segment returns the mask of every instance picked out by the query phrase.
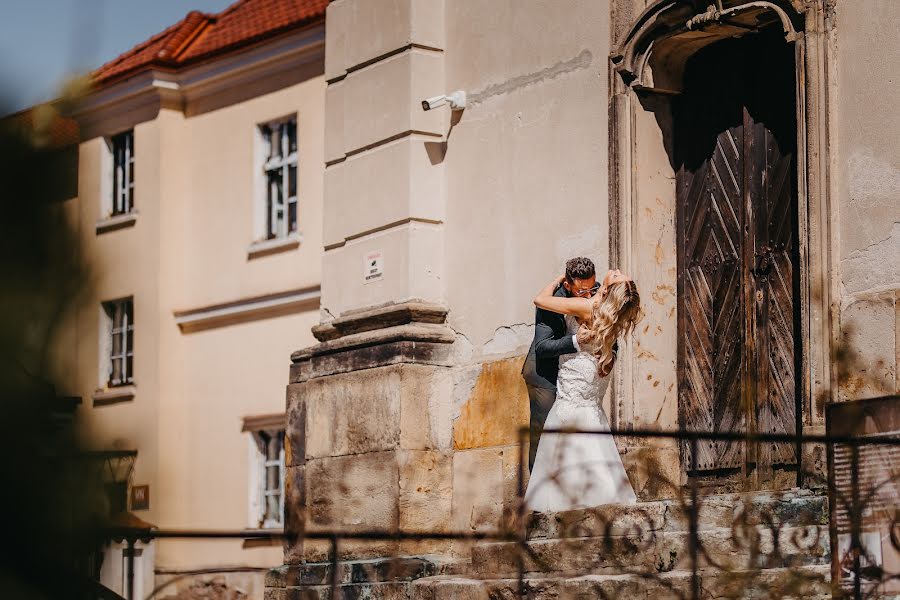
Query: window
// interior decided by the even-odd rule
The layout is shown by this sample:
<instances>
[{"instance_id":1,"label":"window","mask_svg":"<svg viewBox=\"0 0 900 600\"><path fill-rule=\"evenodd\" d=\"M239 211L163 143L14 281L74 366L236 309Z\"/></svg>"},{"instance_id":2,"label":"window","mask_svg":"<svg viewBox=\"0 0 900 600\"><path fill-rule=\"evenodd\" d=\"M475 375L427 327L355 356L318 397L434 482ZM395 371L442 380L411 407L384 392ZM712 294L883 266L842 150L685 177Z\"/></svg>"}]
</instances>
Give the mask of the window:
<instances>
[{"instance_id":1,"label":"window","mask_svg":"<svg viewBox=\"0 0 900 600\"><path fill-rule=\"evenodd\" d=\"M106 385L112 387L133 384L133 360L134 326L133 302L130 298L103 303L103 312L105 316L107 333L105 341L106 345Z\"/></svg>"},{"instance_id":2,"label":"window","mask_svg":"<svg viewBox=\"0 0 900 600\"><path fill-rule=\"evenodd\" d=\"M284 238L297 231L297 123L294 116L268 123L259 127L260 136L262 141L263 179L265 190L266 229L265 234L266 239Z\"/></svg>"},{"instance_id":3,"label":"window","mask_svg":"<svg viewBox=\"0 0 900 600\"><path fill-rule=\"evenodd\" d=\"M111 147L113 162L113 177L111 214L115 216L130 213L134 210L134 134L132 130L111 137Z\"/></svg>"},{"instance_id":4,"label":"window","mask_svg":"<svg viewBox=\"0 0 900 600\"><path fill-rule=\"evenodd\" d=\"M284 517L285 435L285 414L245 417L243 431L251 433L250 448L250 476L249 480L250 492L250 526L254 528L278 528L283 526Z\"/></svg>"}]
</instances>

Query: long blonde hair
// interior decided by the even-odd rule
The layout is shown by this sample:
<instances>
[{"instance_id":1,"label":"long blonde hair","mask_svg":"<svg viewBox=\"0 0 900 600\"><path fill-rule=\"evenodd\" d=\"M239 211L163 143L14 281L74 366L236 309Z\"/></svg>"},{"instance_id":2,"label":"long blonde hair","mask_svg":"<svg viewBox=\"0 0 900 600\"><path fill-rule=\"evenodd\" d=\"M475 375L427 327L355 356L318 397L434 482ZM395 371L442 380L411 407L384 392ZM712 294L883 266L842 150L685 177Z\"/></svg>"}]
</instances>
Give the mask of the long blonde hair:
<instances>
[{"instance_id":1,"label":"long blonde hair","mask_svg":"<svg viewBox=\"0 0 900 600\"><path fill-rule=\"evenodd\" d=\"M633 280L623 280L610 284L605 299L595 300L592 305L592 319L583 338L589 345L594 347L593 354L597 359L599 372L605 376L611 371L615 358L614 346L617 339L631 333L642 316L639 296L636 285Z\"/></svg>"}]
</instances>

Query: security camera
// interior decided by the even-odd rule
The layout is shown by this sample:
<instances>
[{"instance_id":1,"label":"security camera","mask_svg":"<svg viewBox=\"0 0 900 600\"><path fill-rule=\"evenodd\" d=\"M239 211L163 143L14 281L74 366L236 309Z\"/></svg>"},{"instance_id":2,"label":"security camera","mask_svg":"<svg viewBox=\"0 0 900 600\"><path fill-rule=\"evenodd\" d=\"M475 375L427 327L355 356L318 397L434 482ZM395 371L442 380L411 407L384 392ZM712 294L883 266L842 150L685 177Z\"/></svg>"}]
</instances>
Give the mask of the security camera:
<instances>
[{"instance_id":1,"label":"security camera","mask_svg":"<svg viewBox=\"0 0 900 600\"><path fill-rule=\"evenodd\" d=\"M429 98L422 101L422 108L426 111L437 108L445 104L449 103L452 110L463 110L466 106L466 95L465 91L460 90L447 95L442 95Z\"/></svg>"}]
</instances>

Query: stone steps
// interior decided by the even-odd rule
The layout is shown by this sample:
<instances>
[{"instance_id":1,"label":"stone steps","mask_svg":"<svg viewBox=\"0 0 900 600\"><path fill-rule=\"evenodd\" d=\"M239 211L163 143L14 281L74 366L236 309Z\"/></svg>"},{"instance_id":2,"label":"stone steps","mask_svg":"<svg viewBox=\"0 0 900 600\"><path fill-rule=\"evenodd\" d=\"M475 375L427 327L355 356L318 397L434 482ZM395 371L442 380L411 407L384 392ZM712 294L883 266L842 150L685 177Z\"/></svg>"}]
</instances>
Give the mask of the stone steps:
<instances>
[{"instance_id":1,"label":"stone steps","mask_svg":"<svg viewBox=\"0 0 900 600\"><path fill-rule=\"evenodd\" d=\"M511 600L519 598L519 560L522 556L526 600L554 600L598 598L653 599L689 597L692 582L689 546L689 517L682 501L664 500L628 506L614 505L558 513L530 515L525 542L479 542L472 547L471 559L463 562L431 556L339 562L336 580L339 586L336 597L345 600ZM830 555L827 499L803 489L777 493L736 494L702 497L699 503L698 538L703 549L698 562L703 597L713 600L721 598L830 597ZM271 572L267 583L266 600L330 600L331 565L327 562L285 566Z\"/></svg>"},{"instance_id":2,"label":"stone steps","mask_svg":"<svg viewBox=\"0 0 900 600\"><path fill-rule=\"evenodd\" d=\"M535 513L529 515L527 539L583 537L633 534L637 528L641 531L689 531L689 519L685 508L690 501L674 499L640 503L635 505L611 505L554 513ZM788 523L794 526L805 525L827 525L829 516L826 497L801 489L794 489L779 493L760 493L732 494L703 497L699 498L698 530L732 527L735 522L751 525L774 523Z\"/></svg>"},{"instance_id":3,"label":"stone steps","mask_svg":"<svg viewBox=\"0 0 900 600\"><path fill-rule=\"evenodd\" d=\"M689 533L685 532L650 531L637 535L624 535L530 540L523 545L516 542L480 543L473 548L471 574L481 578L517 574L521 558L525 573L582 573L615 574L626 570L656 573L690 569ZM830 547L826 530L787 527L773 530L759 525L740 530L738 537L731 528L708 529L699 532L698 537L702 551L698 552L698 564L700 568L714 567L728 570L821 565L830 562ZM777 550L774 543L776 533L779 543Z\"/></svg>"},{"instance_id":4,"label":"stone steps","mask_svg":"<svg viewBox=\"0 0 900 600\"><path fill-rule=\"evenodd\" d=\"M334 580L339 585L344 587L363 584L382 585L386 589L392 587L402 587L406 583L418 579L435 576L450 576L466 572L469 564L434 556L420 556L341 561L337 562L337 574ZM314 589L322 587L328 588L332 581L332 564L328 562L312 562L286 565L267 571L265 588L279 589L284 588L291 589L295 588Z\"/></svg>"},{"instance_id":5,"label":"stone steps","mask_svg":"<svg viewBox=\"0 0 900 600\"><path fill-rule=\"evenodd\" d=\"M671 598L690 598L692 579L689 571L674 571L650 577L622 574L596 574L568 577L547 576L525 578L524 585L524 600L582 600L600 598L624 598L630 600L661 600ZM738 598L788 598L822 599L831 598L830 567L824 565L784 569L770 569L762 571L724 573L720 571L700 572L701 598L710 600ZM511 600L519 597L519 582L517 578L485 579L434 577L415 581L410 586L409 600Z\"/></svg>"},{"instance_id":6,"label":"stone steps","mask_svg":"<svg viewBox=\"0 0 900 600\"><path fill-rule=\"evenodd\" d=\"M520 559L525 573L614 574L624 571L654 573L691 569L689 519L684 501L666 500L634 505L613 505L556 513L530 515L525 545L515 542L481 542L472 549L471 574L479 578L500 577L518 573ZM723 570L796 567L827 564L830 560L827 499L804 490L790 490L782 493L733 494L700 498L699 502L698 537L701 549L698 553L698 568L716 567Z\"/></svg>"},{"instance_id":7,"label":"stone steps","mask_svg":"<svg viewBox=\"0 0 900 600\"><path fill-rule=\"evenodd\" d=\"M625 598L629 600L659 600L691 597L691 572L674 571L650 577L620 574L595 574L566 577L552 576L528 577L524 579L524 600L583 600L599 598ZM719 571L700 573L701 598L705 600L747 598L822 599L831 598L829 565L788 569L771 569L763 571L723 573ZM410 581L354 583L342 583L334 597L344 600L512 600L519 598L519 580L515 578L477 579L460 576L439 575ZM308 585L300 588L266 589L266 600L333 600L332 591L329 585Z\"/></svg>"}]
</instances>

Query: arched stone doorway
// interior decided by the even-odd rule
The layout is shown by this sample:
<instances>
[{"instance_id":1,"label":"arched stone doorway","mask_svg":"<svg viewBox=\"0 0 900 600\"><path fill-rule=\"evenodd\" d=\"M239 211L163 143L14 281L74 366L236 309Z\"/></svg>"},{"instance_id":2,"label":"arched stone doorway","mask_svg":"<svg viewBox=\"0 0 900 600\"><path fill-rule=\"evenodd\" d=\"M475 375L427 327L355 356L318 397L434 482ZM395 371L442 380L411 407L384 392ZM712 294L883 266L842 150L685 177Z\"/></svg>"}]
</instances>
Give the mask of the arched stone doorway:
<instances>
[{"instance_id":1,"label":"arched stone doorway","mask_svg":"<svg viewBox=\"0 0 900 600\"><path fill-rule=\"evenodd\" d=\"M611 255L615 264L634 273L646 299L647 316L638 339L619 360L613 418L618 427L795 433L822 429L822 404L832 382L827 362L832 334L827 287L828 238L821 228L827 204L827 145L825 141L824 45L819 35L822 6L810 4L800 13L789 0L722 1L713 6L691 0L658 0L636 19L611 61L615 72L611 103ZM794 447L747 448L742 444L712 444L698 452L698 475L718 490L793 486L798 483L798 464L804 460ZM688 449L660 441L652 451L674 478L687 476ZM734 178L729 187L720 186L716 175ZM700 293L699 282L716 284ZM768 225L788 223L788 229Z\"/></svg>"}]
</instances>

